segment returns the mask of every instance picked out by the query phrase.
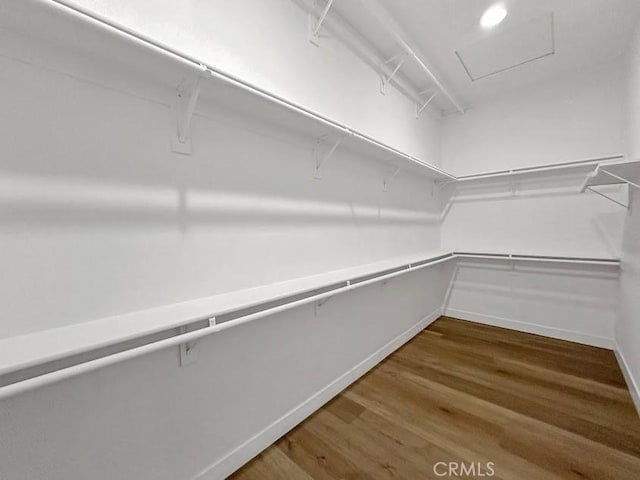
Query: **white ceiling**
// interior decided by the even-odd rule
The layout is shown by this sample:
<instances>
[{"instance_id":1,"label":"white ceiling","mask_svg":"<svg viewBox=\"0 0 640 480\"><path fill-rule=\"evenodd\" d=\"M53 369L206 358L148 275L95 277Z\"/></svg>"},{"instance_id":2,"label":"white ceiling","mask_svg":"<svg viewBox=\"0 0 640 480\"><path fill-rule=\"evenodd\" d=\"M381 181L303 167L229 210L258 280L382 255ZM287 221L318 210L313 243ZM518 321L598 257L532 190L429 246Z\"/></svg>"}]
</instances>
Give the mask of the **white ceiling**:
<instances>
[{"instance_id":1,"label":"white ceiling","mask_svg":"<svg viewBox=\"0 0 640 480\"><path fill-rule=\"evenodd\" d=\"M640 16L640 0L504 0L500 2L507 7L508 15L502 24L489 31L483 31L479 24L480 16L497 0L394 0L384 2L385 7L402 29L405 35L425 57L444 83L467 105L473 105L510 90L517 89L548 78L562 75L614 60L624 53L635 23ZM455 52L467 48L493 35L515 30L535 19L551 13L553 17L553 29L555 53L494 75L472 82Z\"/></svg>"}]
</instances>

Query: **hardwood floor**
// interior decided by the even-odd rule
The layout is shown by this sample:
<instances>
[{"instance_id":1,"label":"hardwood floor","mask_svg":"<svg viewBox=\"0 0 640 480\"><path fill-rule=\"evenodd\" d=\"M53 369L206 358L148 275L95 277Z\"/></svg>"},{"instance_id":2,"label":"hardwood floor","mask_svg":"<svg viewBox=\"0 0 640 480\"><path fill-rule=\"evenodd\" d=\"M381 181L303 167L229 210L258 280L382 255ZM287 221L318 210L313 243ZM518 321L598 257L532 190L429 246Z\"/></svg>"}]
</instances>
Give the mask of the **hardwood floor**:
<instances>
[{"instance_id":1,"label":"hardwood floor","mask_svg":"<svg viewBox=\"0 0 640 480\"><path fill-rule=\"evenodd\" d=\"M397 479L485 478L527 480L558 479L640 479L640 422L612 351L448 318L442 317L231 477L236 480L295 479Z\"/></svg>"}]
</instances>

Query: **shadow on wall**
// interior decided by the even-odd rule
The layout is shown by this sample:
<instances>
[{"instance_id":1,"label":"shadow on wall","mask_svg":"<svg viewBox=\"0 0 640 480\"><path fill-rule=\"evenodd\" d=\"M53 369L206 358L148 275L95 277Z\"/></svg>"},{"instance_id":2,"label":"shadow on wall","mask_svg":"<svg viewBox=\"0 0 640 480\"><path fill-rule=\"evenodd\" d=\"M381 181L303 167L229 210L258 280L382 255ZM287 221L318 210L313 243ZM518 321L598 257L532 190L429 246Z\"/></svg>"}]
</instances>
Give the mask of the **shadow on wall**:
<instances>
[{"instance_id":1,"label":"shadow on wall","mask_svg":"<svg viewBox=\"0 0 640 480\"><path fill-rule=\"evenodd\" d=\"M477 261L461 261L453 275L445 305L445 312L449 315L519 330L601 346L611 347L613 343L613 330L616 317L619 274L617 270L607 266L558 265L541 263L534 266L519 262L481 260Z\"/></svg>"},{"instance_id":2,"label":"shadow on wall","mask_svg":"<svg viewBox=\"0 0 640 480\"><path fill-rule=\"evenodd\" d=\"M432 184L424 178L403 176L386 193L381 188L387 165L349 151L338 150L325 166L322 180L313 179L315 140L295 131L218 106L209 106L203 115L196 115L193 127L194 155L186 156L169 152L170 133L175 126L174 114L164 105L119 94L81 82L74 82L55 73L33 75L32 68L12 64L6 87L17 92L6 106L6 114L16 119L6 134L10 135L9 152L2 160L2 220L9 224L54 225L107 223L146 224L179 222L185 225L240 222L309 224L314 223L344 223L420 225L435 221L426 211L432 192ZM50 80L54 95L41 87L43 80ZM12 82L25 88L11 88Z\"/></svg>"}]
</instances>

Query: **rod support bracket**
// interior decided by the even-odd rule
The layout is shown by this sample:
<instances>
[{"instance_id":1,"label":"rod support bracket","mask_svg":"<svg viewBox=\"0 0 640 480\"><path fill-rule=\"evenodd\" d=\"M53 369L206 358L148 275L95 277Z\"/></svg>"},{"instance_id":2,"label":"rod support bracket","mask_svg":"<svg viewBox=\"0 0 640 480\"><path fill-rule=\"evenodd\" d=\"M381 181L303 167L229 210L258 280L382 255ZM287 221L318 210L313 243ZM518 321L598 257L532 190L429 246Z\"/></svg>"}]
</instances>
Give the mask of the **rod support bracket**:
<instances>
[{"instance_id":1,"label":"rod support bracket","mask_svg":"<svg viewBox=\"0 0 640 480\"><path fill-rule=\"evenodd\" d=\"M340 136L336 137L330 134L328 134L317 138L313 151L314 155L314 179L322 179L322 168L335 152L344 138Z\"/></svg>"},{"instance_id":2,"label":"rod support bracket","mask_svg":"<svg viewBox=\"0 0 640 480\"><path fill-rule=\"evenodd\" d=\"M437 96L438 92L433 92L429 97L423 104L416 104L416 118L419 118L421 114L426 108L434 99Z\"/></svg>"},{"instance_id":3,"label":"rod support bracket","mask_svg":"<svg viewBox=\"0 0 640 480\"><path fill-rule=\"evenodd\" d=\"M409 55L408 53L400 53L392 57L385 61L380 64L380 90L381 94L385 95L387 86L391 82L407 59L408 59ZM388 75L385 71L385 66L389 64L393 64L393 62L397 62Z\"/></svg>"},{"instance_id":4,"label":"rod support bracket","mask_svg":"<svg viewBox=\"0 0 640 480\"><path fill-rule=\"evenodd\" d=\"M318 46L320 45L320 36L319 32L325 20L334 0L327 0L327 2L322 10L320 10L318 1L316 0L314 10L318 11L317 15L313 13L309 13L308 18L308 39L313 45Z\"/></svg>"},{"instance_id":5,"label":"rod support bracket","mask_svg":"<svg viewBox=\"0 0 640 480\"><path fill-rule=\"evenodd\" d=\"M198 360L199 352L199 340L194 340L179 344L180 364L181 367L185 367L190 365L194 363ZM188 332L187 326L181 326L178 333L183 334ZM215 316L209 319L209 326L214 326L216 322Z\"/></svg>"},{"instance_id":6,"label":"rod support bracket","mask_svg":"<svg viewBox=\"0 0 640 480\"><path fill-rule=\"evenodd\" d=\"M201 88L202 77L207 72L207 67L201 64L202 71L186 79L177 87L174 101L174 105L176 117L176 129L172 138L171 144L171 148L173 152L186 155L192 154L191 141L191 122L197 103Z\"/></svg>"},{"instance_id":7,"label":"rod support bracket","mask_svg":"<svg viewBox=\"0 0 640 480\"><path fill-rule=\"evenodd\" d=\"M387 192L389 186L401 170L401 167L396 167L392 173L384 178L383 181L383 191Z\"/></svg>"},{"instance_id":8,"label":"rod support bracket","mask_svg":"<svg viewBox=\"0 0 640 480\"><path fill-rule=\"evenodd\" d=\"M327 297L322 299L315 302L314 307L314 314L317 318L323 305L329 301L332 297Z\"/></svg>"},{"instance_id":9,"label":"rod support bracket","mask_svg":"<svg viewBox=\"0 0 640 480\"><path fill-rule=\"evenodd\" d=\"M604 193L596 189L591 186L587 186L585 189L590 191L619 205L627 209L627 211L630 207L630 202L629 200L626 204L616 199L611 196ZM629 192L627 189L627 196L629 199Z\"/></svg>"}]
</instances>

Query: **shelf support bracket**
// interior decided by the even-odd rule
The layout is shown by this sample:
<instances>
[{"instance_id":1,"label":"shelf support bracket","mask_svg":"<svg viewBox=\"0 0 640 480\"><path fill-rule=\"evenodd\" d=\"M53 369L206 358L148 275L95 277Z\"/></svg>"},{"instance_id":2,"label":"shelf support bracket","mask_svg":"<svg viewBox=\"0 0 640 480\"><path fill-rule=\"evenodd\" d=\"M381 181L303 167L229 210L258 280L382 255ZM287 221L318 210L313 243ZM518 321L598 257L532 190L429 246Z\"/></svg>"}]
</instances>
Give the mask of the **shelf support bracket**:
<instances>
[{"instance_id":1,"label":"shelf support bracket","mask_svg":"<svg viewBox=\"0 0 640 480\"><path fill-rule=\"evenodd\" d=\"M395 178L397 176L401 169L401 167L397 167L390 175L384 178L383 183L383 191L388 191L388 188L390 184Z\"/></svg>"},{"instance_id":2,"label":"shelf support bracket","mask_svg":"<svg viewBox=\"0 0 640 480\"><path fill-rule=\"evenodd\" d=\"M423 105L416 104L416 118L419 118L421 113L424 111L427 106L431 103L433 99L437 96L438 92L434 92Z\"/></svg>"},{"instance_id":3,"label":"shelf support bracket","mask_svg":"<svg viewBox=\"0 0 640 480\"><path fill-rule=\"evenodd\" d=\"M600 168L601 172L606 174L627 184L630 186L640 189L640 185L630 181L629 180L622 177L614 174L604 169Z\"/></svg>"},{"instance_id":4,"label":"shelf support bracket","mask_svg":"<svg viewBox=\"0 0 640 480\"><path fill-rule=\"evenodd\" d=\"M342 138L340 137L332 141L329 139L330 135L325 135L318 138L316 142L316 146L314 148L314 154L315 160L314 164L315 168L314 173L314 179L322 179L321 169L334 153L342 141ZM329 149L324 148L329 141Z\"/></svg>"},{"instance_id":5,"label":"shelf support bracket","mask_svg":"<svg viewBox=\"0 0 640 480\"><path fill-rule=\"evenodd\" d=\"M202 75L197 75L184 81L178 86L176 93L175 108L177 119L177 126L175 134L172 140L172 150L176 153L191 155L191 122L197 103L200 92L201 86Z\"/></svg>"},{"instance_id":6,"label":"shelf support bracket","mask_svg":"<svg viewBox=\"0 0 640 480\"><path fill-rule=\"evenodd\" d=\"M199 346L199 340L193 340L195 341L186 342L179 345L180 361L180 366L185 367L190 365L196 362L198 358ZM180 326L179 329L179 334L184 334L188 332L187 326ZM211 317L209 320L209 326L213 326L217 323L215 317Z\"/></svg>"},{"instance_id":7,"label":"shelf support bracket","mask_svg":"<svg viewBox=\"0 0 640 480\"><path fill-rule=\"evenodd\" d=\"M610 196L595 189L590 186L587 186L586 189L603 197L617 204L622 206L627 209L629 209L629 204L625 204Z\"/></svg>"},{"instance_id":8,"label":"shelf support bracket","mask_svg":"<svg viewBox=\"0 0 640 480\"><path fill-rule=\"evenodd\" d=\"M315 302L314 309L314 313L316 317L318 316L323 305L327 302L332 298L334 297L330 296Z\"/></svg>"},{"instance_id":9,"label":"shelf support bracket","mask_svg":"<svg viewBox=\"0 0 640 480\"><path fill-rule=\"evenodd\" d=\"M334 0L328 0L325 6L322 10L317 17L312 13L309 14L308 27L308 38L311 43L319 47L319 32L322 25L326 18ZM316 10L319 4L316 1Z\"/></svg>"},{"instance_id":10,"label":"shelf support bracket","mask_svg":"<svg viewBox=\"0 0 640 480\"><path fill-rule=\"evenodd\" d=\"M386 94L386 88L388 85L396 75L408 57L408 53L401 53L394 56L385 61L380 64L381 74L381 83L380 88L382 95ZM385 72L385 66L390 63L395 62L397 59L397 64L388 76Z\"/></svg>"}]
</instances>

